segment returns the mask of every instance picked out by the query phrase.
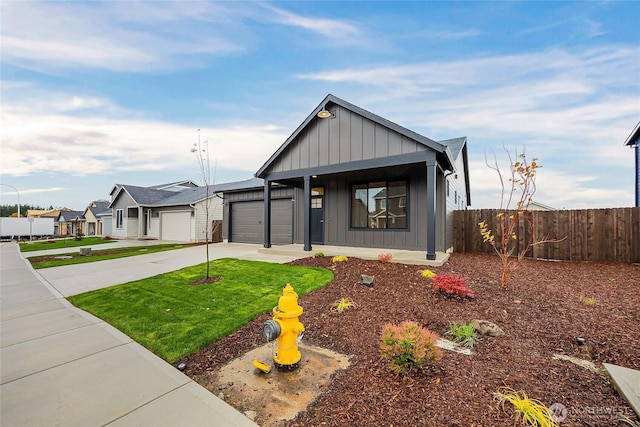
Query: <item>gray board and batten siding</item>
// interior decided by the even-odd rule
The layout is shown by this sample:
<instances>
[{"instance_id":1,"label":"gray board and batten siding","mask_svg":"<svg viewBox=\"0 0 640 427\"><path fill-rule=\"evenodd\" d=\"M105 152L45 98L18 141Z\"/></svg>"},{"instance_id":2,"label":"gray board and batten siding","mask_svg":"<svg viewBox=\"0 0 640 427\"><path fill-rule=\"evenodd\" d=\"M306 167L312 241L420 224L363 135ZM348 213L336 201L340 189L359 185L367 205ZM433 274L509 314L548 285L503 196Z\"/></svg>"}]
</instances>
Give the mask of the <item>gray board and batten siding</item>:
<instances>
[{"instance_id":1,"label":"gray board and batten siding","mask_svg":"<svg viewBox=\"0 0 640 427\"><path fill-rule=\"evenodd\" d=\"M446 251L450 243L446 233L447 204L445 192L445 172L455 170L455 157L446 145L429 139L340 99L329 95L270 158L256 174L268 184L275 183L296 187L294 210L294 243L305 243L305 249L310 250L309 239L310 232L305 210L306 192L317 187L324 187L324 244L427 250L427 256L435 256L435 251ZM404 180L407 185L407 223L404 229L389 229L353 228L350 223L351 189L353 185L379 180L388 182L393 179ZM324 106L333 114L330 118L322 119L316 117L317 112ZM466 138L457 138L457 147L466 152ZM465 200L469 200L467 182L465 185Z\"/></svg>"}]
</instances>

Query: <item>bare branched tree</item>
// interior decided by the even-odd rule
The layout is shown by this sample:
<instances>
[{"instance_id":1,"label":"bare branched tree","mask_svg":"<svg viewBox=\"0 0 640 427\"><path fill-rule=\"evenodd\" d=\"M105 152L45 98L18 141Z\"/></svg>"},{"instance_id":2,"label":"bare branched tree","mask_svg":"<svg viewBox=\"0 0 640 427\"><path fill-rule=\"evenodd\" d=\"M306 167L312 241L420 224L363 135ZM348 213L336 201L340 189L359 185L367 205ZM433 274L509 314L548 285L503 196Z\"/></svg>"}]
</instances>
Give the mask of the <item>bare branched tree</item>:
<instances>
[{"instance_id":1,"label":"bare branched tree","mask_svg":"<svg viewBox=\"0 0 640 427\"><path fill-rule=\"evenodd\" d=\"M498 214L499 242L496 242L496 236L485 221L478 223L484 243L489 243L500 258L502 266L501 281L501 287L506 287L514 272L530 249L535 245L558 242L566 239L535 238L535 225L532 219L532 213L528 209L536 190L535 182L537 169L541 167L535 157L529 163L524 151L516 155L515 162L508 150L504 148L509 158L510 164L510 177L499 168L497 158L492 165L485 159L487 166L497 172L501 185L501 202ZM524 236L517 236L516 231L520 220L524 221L527 231ZM524 239L521 250L517 251L519 238Z\"/></svg>"},{"instance_id":2,"label":"bare branched tree","mask_svg":"<svg viewBox=\"0 0 640 427\"><path fill-rule=\"evenodd\" d=\"M214 159L214 172L212 176L211 171L208 140L201 142L200 137L200 129L197 129L198 135L198 141L191 147L191 152L194 153L198 163L200 179L205 189L205 197L203 203L205 214L204 233L205 237L206 263L206 279L210 279L210 266L209 243L212 241L213 227L210 214L212 195L213 197L212 187L215 183L215 171L217 163ZM197 214L196 216L196 224L197 222Z\"/></svg>"}]
</instances>

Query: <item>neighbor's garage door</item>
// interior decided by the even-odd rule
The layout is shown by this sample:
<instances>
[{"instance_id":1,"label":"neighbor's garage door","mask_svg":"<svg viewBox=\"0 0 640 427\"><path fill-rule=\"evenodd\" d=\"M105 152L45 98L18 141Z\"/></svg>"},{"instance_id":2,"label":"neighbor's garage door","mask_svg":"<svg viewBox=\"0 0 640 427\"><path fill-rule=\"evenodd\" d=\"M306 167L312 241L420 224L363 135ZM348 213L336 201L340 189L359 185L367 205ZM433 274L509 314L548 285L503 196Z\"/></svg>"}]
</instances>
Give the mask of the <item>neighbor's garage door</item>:
<instances>
[{"instance_id":1,"label":"neighbor's garage door","mask_svg":"<svg viewBox=\"0 0 640 427\"><path fill-rule=\"evenodd\" d=\"M260 201L252 201L248 202L235 202L231 204L231 241L238 243L263 243L264 237L264 230L263 226L264 218L264 202ZM272 208L271 219L271 243L276 245L293 243L293 204L291 200L272 200L271 204Z\"/></svg>"},{"instance_id":2,"label":"neighbor's garage door","mask_svg":"<svg viewBox=\"0 0 640 427\"><path fill-rule=\"evenodd\" d=\"M160 239L169 241L190 242L191 240L191 216L190 212L160 212Z\"/></svg>"}]
</instances>

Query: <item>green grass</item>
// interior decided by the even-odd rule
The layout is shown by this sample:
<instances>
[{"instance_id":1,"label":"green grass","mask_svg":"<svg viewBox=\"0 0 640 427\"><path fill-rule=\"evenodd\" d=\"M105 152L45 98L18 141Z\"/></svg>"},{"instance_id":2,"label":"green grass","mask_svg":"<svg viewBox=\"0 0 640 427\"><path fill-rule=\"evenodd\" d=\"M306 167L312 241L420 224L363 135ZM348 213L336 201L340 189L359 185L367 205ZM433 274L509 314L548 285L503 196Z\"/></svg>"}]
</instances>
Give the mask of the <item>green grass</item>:
<instances>
[{"instance_id":1,"label":"green grass","mask_svg":"<svg viewBox=\"0 0 640 427\"><path fill-rule=\"evenodd\" d=\"M48 255L52 259L44 261L37 261L33 262L28 258L34 269L39 269L69 265L87 263L147 254L185 248L194 244L169 243L171 244L163 244L139 246L114 248L102 250L93 250L91 255L65 259L55 259L53 258L68 255L78 255L78 252L71 252L62 254ZM117 253L109 253L109 252L117 251Z\"/></svg>"},{"instance_id":2,"label":"green grass","mask_svg":"<svg viewBox=\"0 0 640 427\"><path fill-rule=\"evenodd\" d=\"M79 241L72 237L52 240L53 244L48 241L40 241L20 243L19 246L21 252L28 252L45 250L76 247L100 244L113 242L115 240L106 240L101 237L86 237Z\"/></svg>"},{"instance_id":3,"label":"green grass","mask_svg":"<svg viewBox=\"0 0 640 427\"><path fill-rule=\"evenodd\" d=\"M205 277L206 263L141 280L77 295L69 298L74 305L103 319L167 361L173 362L184 356L197 351L212 342L228 335L263 313L272 310L277 304L285 284L289 283L300 296L324 286L334 278L330 270L227 258L211 261L211 277L221 276L222 280L210 284L194 286L189 282ZM255 336L256 340L262 340L262 336Z\"/></svg>"}]
</instances>

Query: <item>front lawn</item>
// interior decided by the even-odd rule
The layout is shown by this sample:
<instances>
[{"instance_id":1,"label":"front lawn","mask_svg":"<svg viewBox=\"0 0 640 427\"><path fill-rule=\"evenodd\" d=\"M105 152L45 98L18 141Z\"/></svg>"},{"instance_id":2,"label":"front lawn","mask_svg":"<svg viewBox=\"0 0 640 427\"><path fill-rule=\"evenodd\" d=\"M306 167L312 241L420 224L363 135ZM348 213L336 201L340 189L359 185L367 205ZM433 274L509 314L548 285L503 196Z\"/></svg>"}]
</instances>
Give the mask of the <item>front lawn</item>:
<instances>
[{"instance_id":1,"label":"front lawn","mask_svg":"<svg viewBox=\"0 0 640 427\"><path fill-rule=\"evenodd\" d=\"M114 242L115 240L106 239L102 237L86 237L81 240L76 240L74 236L69 238L55 239L20 243L19 246L21 252L28 252L45 250L76 247L83 246L89 246L94 245Z\"/></svg>"},{"instance_id":2,"label":"front lawn","mask_svg":"<svg viewBox=\"0 0 640 427\"><path fill-rule=\"evenodd\" d=\"M203 285L189 284L205 276L206 263L145 279L69 297L69 301L78 307L93 314L114 326L167 361L172 362L197 351L208 344L233 332L262 313L271 310L276 306L285 284L290 283L299 296L323 287L333 279L333 274L325 269L226 258L211 261L210 277L220 277L219 281Z\"/></svg>"},{"instance_id":3,"label":"front lawn","mask_svg":"<svg viewBox=\"0 0 640 427\"><path fill-rule=\"evenodd\" d=\"M87 263L140 255L144 255L153 253L185 248L201 244L199 243L169 243L165 244L142 245L101 250L92 250L90 255L80 255L79 252L72 252L52 255L27 257L27 259L32 265L34 269L38 269L62 266Z\"/></svg>"}]
</instances>

